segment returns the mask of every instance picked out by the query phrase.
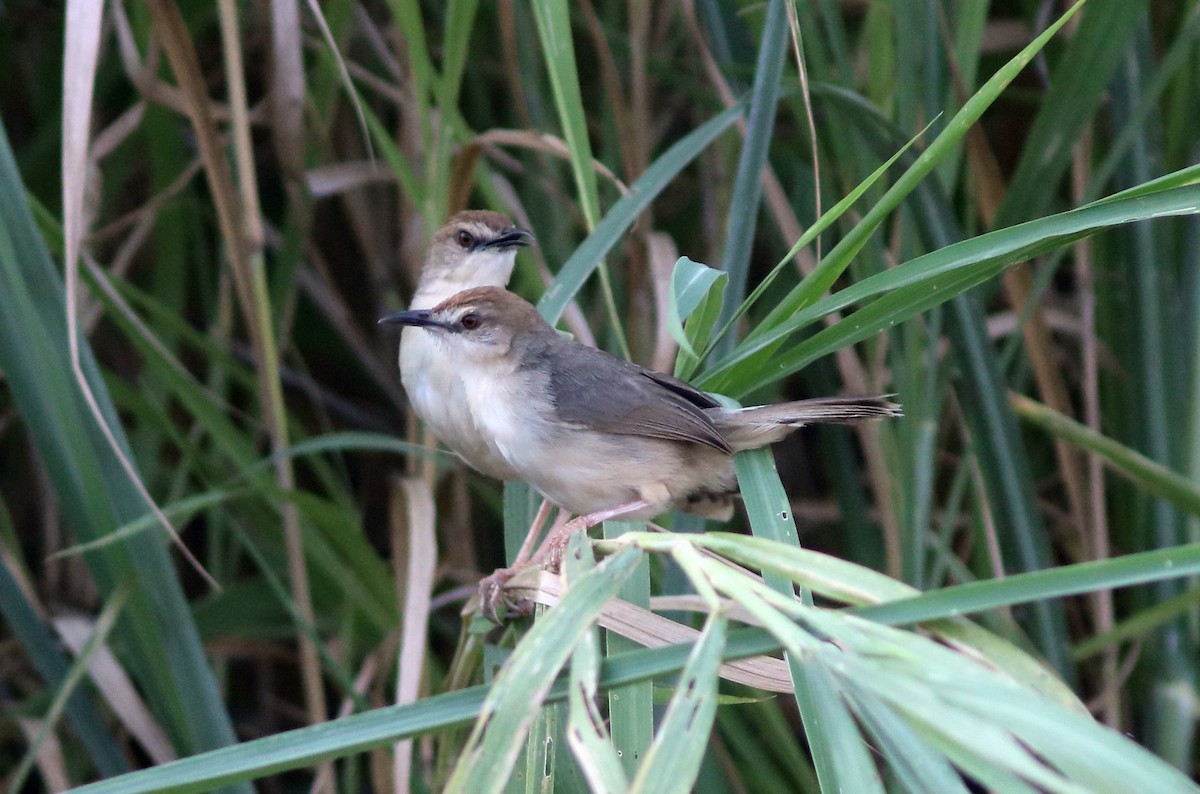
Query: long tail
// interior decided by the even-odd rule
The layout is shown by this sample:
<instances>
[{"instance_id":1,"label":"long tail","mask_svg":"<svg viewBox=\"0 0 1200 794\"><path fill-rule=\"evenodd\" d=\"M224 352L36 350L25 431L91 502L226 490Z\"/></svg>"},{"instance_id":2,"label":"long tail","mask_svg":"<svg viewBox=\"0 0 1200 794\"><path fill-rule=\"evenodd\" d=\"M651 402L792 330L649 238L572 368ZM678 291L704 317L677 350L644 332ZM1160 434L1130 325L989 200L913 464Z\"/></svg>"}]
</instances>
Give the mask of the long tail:
<instances>
[{"instance_id":1,"label":"long tail","mask_svg":"<svg viewBox=\"0 0 1200 794\"><path fill-rule=\"evenodd\" d=\"M847 424L865 420L902 416L902 406L887 399L888 395L869 397L828 397L732 410L711 408L708 412L721 434L735 451L757 448L780 440L796 429L813 423L832 423Z\"/></svg>"}]
</instances>

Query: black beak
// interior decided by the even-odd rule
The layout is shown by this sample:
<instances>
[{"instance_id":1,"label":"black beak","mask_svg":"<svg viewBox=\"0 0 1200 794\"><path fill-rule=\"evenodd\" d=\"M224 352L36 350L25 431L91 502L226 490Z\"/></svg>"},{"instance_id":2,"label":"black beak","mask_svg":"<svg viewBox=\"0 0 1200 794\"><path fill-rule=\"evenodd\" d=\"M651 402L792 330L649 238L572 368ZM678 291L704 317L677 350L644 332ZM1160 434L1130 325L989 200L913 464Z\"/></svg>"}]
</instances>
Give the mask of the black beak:
<instances>
[{"instance_id":1,"label":"black beak","mask_svg":"<svg viewBox=\"0 0 1200 794\"><path fill-rule=\"evenodd\" d=\"M439 320L433 318L430 310L408 310L387 315L379 320L377 324L395 324L409 326L444 328L444 324Z\"/></svg>"},{"instance_id":2,"label":"black beak","mask_svg":"<svg viewBox=\"0 0 1200 794\"><path fill-rule=\"evenodd\" d=\"M481 243L478 247L482 249L497 249L502 250L510 248L529 246L535 241L533 233L520 227L513 227L496 237Z\"/></svg>"}]
</instances>

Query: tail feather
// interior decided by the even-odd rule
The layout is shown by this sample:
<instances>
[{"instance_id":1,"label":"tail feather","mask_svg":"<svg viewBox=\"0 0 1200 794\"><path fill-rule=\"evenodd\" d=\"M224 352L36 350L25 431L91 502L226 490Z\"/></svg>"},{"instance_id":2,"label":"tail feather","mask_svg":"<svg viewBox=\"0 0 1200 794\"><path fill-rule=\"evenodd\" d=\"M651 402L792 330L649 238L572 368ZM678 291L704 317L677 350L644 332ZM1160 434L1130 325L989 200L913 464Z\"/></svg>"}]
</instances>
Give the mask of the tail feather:
<instances>
[{"instance_id":1,"label":"tail feather","mask_svg":"<svg viewBox=\"0 0 1200 794\"><path fill-rule=\"evenodd\" d=\"M712 409L708 411L721 434L735 451L757 448L780 440L796 429L813 423L830 423L847 424L872 419L902 416L902 406L887 399L889 395L870 397L827 397L731 410L725 409Z\"/></svg>"}]
</instances>

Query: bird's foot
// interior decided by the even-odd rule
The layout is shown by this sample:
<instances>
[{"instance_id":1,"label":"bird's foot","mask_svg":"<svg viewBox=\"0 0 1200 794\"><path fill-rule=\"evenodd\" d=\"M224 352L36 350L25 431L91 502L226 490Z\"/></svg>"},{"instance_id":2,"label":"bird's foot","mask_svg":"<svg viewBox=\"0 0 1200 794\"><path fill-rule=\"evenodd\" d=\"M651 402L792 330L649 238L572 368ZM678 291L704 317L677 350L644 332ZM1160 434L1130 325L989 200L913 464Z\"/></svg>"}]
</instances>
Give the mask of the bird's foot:
<instances>
[{"instance_id":1,"label":"bird's foot","mask_svg":"<svg viewBox=\"0 0 1200 794\"><path fill-rule=\"evenodd\" d=\"M531 614L534 604L525 599L515 599L508 596L505 591L506 584L519 572L528 566L501 568L480 580L478 592L480 610L487 619L498 624L508 617L522 616Z\"/></svg>"}]
</instances>

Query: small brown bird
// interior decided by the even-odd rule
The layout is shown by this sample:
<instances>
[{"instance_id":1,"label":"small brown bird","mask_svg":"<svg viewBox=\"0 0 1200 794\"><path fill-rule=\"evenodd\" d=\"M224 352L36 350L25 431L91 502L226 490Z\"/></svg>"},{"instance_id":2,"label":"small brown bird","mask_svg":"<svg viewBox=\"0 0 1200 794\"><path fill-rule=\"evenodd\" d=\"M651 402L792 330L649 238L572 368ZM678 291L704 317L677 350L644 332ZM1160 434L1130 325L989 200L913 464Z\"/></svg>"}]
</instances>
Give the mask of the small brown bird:
<instances>
[{"instance_id":1,"label":"small brown bird","mask_svg":"<svg viewBox=\"0 0 1200 794\"><path fill-rule=\"evenodd\" d=\"M559 335L528 302L496 286L464 290L430 309L402 311L379 321L423 328L437 343L430 357L452 362L462 385L461 392L442 394L442 401L460 400L490 452L555 504L581 517L564 528L568 531L612 518L647 519L671 508L715 518L729 518L737 485L732 460L734 452L772 444L805 424L824 422L844 423L900 415L900 406L883 397L834 397L739 409L726 409L717 400L678 379L642 368Z\"/></svg>"},{"instance_id":2,"label":"small brown bird","mask_svg":"<svg viewBox=\"0 0 1200 794\"><path fill-rule=\"evenodd\" d=\"M409 310L429 309L465 289L483 286L504 287L508 282L514 267L517 249L531 244L535 237L527 230L514 226L510 219L497 212L474 210L457 213L433 235ZM453 357L444 355L433 334L422 328L409 328L402 334L399 356L401 379L415 412L432 430L435 436L473 468L499 479L520 479L519 475L486 442L470 416L459 364Z\"/></svg>"}]
</instances>

